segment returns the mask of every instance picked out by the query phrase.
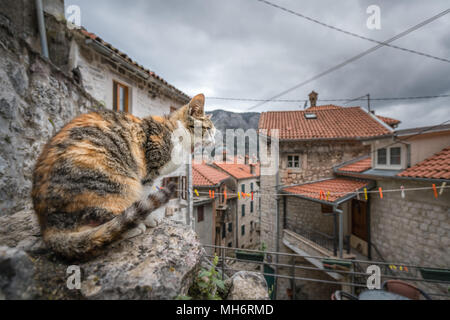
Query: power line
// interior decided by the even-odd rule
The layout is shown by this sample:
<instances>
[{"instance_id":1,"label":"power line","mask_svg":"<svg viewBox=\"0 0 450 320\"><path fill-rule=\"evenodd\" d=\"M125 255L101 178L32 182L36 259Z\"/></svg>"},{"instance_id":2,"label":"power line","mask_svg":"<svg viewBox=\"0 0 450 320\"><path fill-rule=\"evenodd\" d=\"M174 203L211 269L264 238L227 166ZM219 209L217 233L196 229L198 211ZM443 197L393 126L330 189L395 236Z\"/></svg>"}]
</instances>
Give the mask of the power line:
<instances>
[{"instance_id":1,"label":"power line","mask_svg":"<svg viewBox=\"0 0 450 320\"><path fill-rule=\"evenodd\" d=\"M443 58L438 57L418 51L384 43L380 41L363 36L359 34L342 29L325 23L300 13L273 3L265 0L255 0L262 3L275 8L289 13L312 22L339 32L358 38L375 43L382 44L389 47L411 53L430 58L444 62L450 63L450 60Z\"/></svg>"},{"instance_id":2,"label":"power line","mask_svg":"<svg viewBox=\"0 0 450 320\"><path fill-rule=\"evenodd\" d=\"M386 41L371 48L345 61L322 72L290 88L279 93L263 102L261 102L250 108L248 110L254 109L264 104L269 101L276 99L317 79L322 77L339 69L350 63L359 59L375 51L389 43L394 41L424 26L449 13L450 9L444 11L414 26L387 40Z\"/></svg>"},{"instance_id":3,"label":"power line","mask_svg":"<svg viewBox=\"0 0 450 320\"><path fill-rule=\"evenodd\" d=\"M207 97L207 99L214 100L220 100L239 101L262 102L306 102L310 100L306 99L264 99L246 98L224 97ZM369 98L372 100L382 101L397 100L406 100L442 98L446 97L450 97L450 94L446 94L442 95L437 95L417 96L395 97L389 97ZM367 100L367 95L366 95L353 99L346 98L326 99L318 99L318 101L328 102L341 101L347 102L356 101L363 101Z\"/></svg>"}]
</instances>

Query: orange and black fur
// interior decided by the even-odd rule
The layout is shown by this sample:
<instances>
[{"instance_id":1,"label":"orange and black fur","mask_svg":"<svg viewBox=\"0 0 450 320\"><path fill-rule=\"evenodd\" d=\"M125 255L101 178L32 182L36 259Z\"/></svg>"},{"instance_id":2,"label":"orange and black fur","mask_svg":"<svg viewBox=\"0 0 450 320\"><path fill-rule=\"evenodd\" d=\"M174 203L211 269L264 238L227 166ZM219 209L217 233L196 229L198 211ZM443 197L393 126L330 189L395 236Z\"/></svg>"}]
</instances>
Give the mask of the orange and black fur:
<instances>
[{"instance_id":1,"label":"orange and black fur","mask_svg":"<svg viewBox=\"0 0 450 320\"><path fill-rule=\"evenodd\" d=\"M209 118L204 115L204 95L198 95L192 99L190 103L167 117L155 116L141 119L129 114L106 110L80 115L62 128L46 145L37 161L33 177L32 195L34 208L40 224L44 241L49 248L67 258L85 259L95 254L105 245L115 240L154 210L166 203L177 186L172 184L156 193L148 195L144 195L144 185L150 184L160 175L160 171L171 161L171 152L176 142L172 137L172 132L181 125L192 135L195 120L201 121L203 134L215 130Z\"/></svg>"}]
</instances>

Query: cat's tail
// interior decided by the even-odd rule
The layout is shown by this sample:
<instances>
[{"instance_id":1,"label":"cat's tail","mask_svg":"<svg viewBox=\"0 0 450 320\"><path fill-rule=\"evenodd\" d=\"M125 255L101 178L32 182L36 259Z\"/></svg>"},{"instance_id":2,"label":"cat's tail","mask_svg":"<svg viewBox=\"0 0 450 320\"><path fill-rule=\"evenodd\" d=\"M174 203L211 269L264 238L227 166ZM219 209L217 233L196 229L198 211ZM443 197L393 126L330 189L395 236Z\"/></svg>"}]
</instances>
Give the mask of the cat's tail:
<instances>
[{"instance_id":1,"label":"cat's tail","mask_svg":"<svg viewBox=\"0 0 450 320\"><path fill-rule=\"evenodd\" d=\"M117 240L126 231L133 227L137 221L168 202L178 186L174 183L170 183L168 187L163 189L156 193L150 194L146 201L139 201L135 203L113 219L97 227L87 230L79 232L71 232L49 229L43 232L44 241L49 248L68 259L86 259L96 254L103 246Z\"/></svg>"}]
</instances>

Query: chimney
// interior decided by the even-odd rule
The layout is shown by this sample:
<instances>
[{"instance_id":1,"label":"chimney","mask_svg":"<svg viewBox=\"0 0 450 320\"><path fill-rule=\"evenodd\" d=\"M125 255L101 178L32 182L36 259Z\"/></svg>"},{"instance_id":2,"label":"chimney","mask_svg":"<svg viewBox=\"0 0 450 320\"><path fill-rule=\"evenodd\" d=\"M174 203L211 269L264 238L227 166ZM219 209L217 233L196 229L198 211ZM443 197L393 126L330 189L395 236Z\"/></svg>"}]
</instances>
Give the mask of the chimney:
<instances>
[{"instance_id":1,"label":"chimney","mask_svg":"<svg viewBox=\"0 0 450 320\"><path fill-rule=\"evenodd\" d=\"M255 173L255 164L250 164L250 172L253 176Z\"/></svg>"},{"instance_id":2,"label":"chimney","mask_svg":"<svg viewBox=\"0 0 450 320\"><path fill-rule=\"evenodd\" d=\"M226 162L227 158L227 151L225 150L224 149L222 153L223 157L223 160L222 158L223 162Z\"/></svg>"},{"instance_id":3,"label":"chimney","mask_svg":"<svg viewBox=\"0 0 450 320\"><path fill-rule=\"evenodd\" d=\"M310 106L311 107L315 107L317 102L318 95L319 94L314 91L313 91L309 94Z\"/></svg>"},{"instance_id":4,"label":"chimney","mask_svg":"<svg viewBox=\"0 0 450 320\"><path fill-rule=\"evenodd\" d=\"M245 165L248 165L249 163L249 156L247 155L245 155Z\"/></svg>"}]
</instances>

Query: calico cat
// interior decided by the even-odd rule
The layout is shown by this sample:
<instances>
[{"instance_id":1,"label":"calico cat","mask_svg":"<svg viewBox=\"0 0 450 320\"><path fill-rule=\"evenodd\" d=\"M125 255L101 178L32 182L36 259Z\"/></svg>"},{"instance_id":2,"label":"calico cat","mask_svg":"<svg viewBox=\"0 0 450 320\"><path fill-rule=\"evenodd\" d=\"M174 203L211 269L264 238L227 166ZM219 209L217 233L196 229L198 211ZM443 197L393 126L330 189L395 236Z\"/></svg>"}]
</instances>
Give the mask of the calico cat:
<instances>
[{"instance_id":1,"label":"calico cat","mask_svg":"<svg viewBox=\"0 0 450 320\"><path fill-rule=\"evenodd\" d=\"M62 128L46 145L37 161L33 176L32 196L34 209L40 225L44 241L49 248L66 258L84 259L96 254L107 244L119 238L154 210L166 203L177 187L173 183L156 193L148 195L144 194L144 185L150 185L161 174L166 174L174 170L180 165L171 158L173 150L189 153L193 151L194 123L198 120L202 127L203 144L213 144L215 129L209 117L204 114L205 95L201 94L194 97L188 104L166 117L152 116L141 119L129 114L106 110L80 115ZM174 135L176 130L182 130L190 135L191 139L182 139Z\"/></svg>"}]
</instances>

